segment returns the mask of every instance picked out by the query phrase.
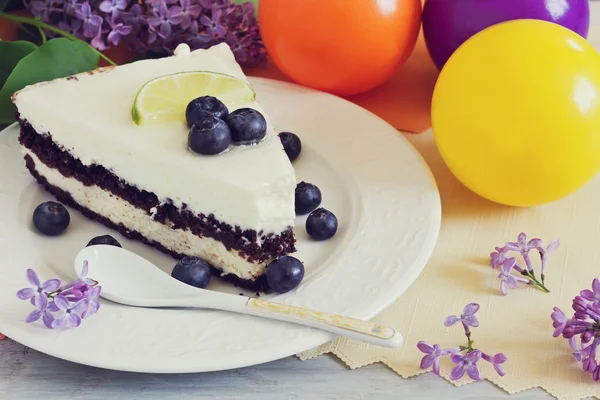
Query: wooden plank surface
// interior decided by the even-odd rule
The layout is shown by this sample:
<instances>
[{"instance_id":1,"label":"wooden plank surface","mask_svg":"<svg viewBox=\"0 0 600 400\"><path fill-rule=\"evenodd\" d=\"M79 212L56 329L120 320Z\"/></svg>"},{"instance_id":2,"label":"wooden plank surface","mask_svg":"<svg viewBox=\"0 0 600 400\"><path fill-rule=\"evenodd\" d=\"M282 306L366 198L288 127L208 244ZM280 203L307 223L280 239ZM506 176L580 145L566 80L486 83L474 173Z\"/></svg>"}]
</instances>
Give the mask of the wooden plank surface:
<instances>
[{"instance_id":1,"label":"wooden plank surface","mask_svg":"<svg viewBox=\"0 0 600 400\"><path fill-rule=\"evenodd\" d=\"M319 399L361 400L366 399L409 399L413 400L438 399L450 400L459 399L488 400L494 399L527 400L552 398L540 389L533 389L511 397L488 382L478 382L458 388L431 373L408 379L403 379L384 365L376 364L352 371L335 358L327 355L306 361L300 361L293 357L249 368L201 374L160 375L117 372L78 365L39 353L11 340L0 341L0 400L36 400L43 399L80 400L111 400L140 399L160 400L217 399L222 400L233 399L258 400Z\"/></svg>"}]
</instances>

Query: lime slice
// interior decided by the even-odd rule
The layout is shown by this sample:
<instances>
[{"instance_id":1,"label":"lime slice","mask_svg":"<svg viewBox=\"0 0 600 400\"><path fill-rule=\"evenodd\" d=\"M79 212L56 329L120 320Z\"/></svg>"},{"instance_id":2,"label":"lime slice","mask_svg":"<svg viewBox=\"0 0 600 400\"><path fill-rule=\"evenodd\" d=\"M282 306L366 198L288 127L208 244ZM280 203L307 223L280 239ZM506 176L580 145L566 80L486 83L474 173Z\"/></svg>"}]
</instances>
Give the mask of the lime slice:
<instances>
[{"instance_id":1,"label":"lime slice","mask_svg":"<svg viewBox=\"0 0 600 400\"><path fill-rule=\"evenodd\" d=\"M229 108L255 100L255 93L249 85L244 81L228 75L204 71L194 71L172 74L156 78L145 83L136 96L132 110L132 117L137 125L178 121L185 121L185 110L190 101L198 97L209 95L217 98Z\"/></svg>"}]
</instances>

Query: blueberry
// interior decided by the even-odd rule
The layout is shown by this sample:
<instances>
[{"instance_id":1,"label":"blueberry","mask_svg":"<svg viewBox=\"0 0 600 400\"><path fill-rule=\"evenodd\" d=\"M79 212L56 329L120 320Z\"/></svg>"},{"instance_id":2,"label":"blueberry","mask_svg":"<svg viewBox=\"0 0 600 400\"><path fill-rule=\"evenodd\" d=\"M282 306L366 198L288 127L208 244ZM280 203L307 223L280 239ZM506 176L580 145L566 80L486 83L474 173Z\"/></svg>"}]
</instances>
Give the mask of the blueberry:
<instances>
[{"instance_id":1,"label":"blueberry","mask_svg":"<svg viewBox=\"0 0 600 400\"><path fill-rule=\"evenodd\" d=\"M220 119L224 119L229 113L228 109L221 101L214 97L210 96L202 96L191 101L186 108L186 120L189 127L203 119L203 113L206 112Z\"/></svg>"},{"instance_id":2,"label":"blueberry","mask_svg":"<svg viewBox=\"0 0 600 400\"><path fill-rule=\"evenodd\" d=\"M92 246L95 245L109 245L118 247L122 247L120 243L113 237L109 235L101 235L103 236L98 236L91 239L87 245L86 247Z\"/></svg>"},{"instance_id":3,"label":"blueberry","mask_svg":"<svg viewBox=\"0 0 600 400\"><path fill-rule=\"evenodd\" d=\"M291 256L283 256L268 265L266 275L269 286L276 292L281 293L285 293L297 287L301 282L304 276L304 267L301 261Z\"/></svg>"},{"instance_id":4,"label":"blueberry","mask_svg":"<svg viewBox=\"0 0 600 400\"><path fill-rule=\"evenodd\" d=\"M323 208L318 208L309 215L306 222L306 229L308 234L315 240L325 240L334 236L338 227L338 221L335 215L329 211Z\"/></svg>"},{"instance_id":5,"label":"blueberry","mask_svg":"<svg viewBox=\"0 0 600 400\"><path fill-rule=\"evenodd\" d=\"M197 257L187 256L180 260L175 266L172 272L172 277L186 284L199 288L206 288L210 281L211 276L210 269L210 265L205 261Z\"/></svg>"},{"instance_id":6,"label":"blueberry","mask_svg":"<svg viewBox=\"0 0 600 400\"><path fill-rule=\"evenodd\" d=\"M256 143L262 140L266 134L267 124L263 115L259 112L250 108L241 108L230 113L225 119L231 131L232 141L239 144L247 144Z\"/></svg>"},{"instance_id":7,"label":"blueberry","mask_svg":"<svg viewBox=\"0 0 600 400\"><path fill-rule=\"evenodd\" d=\"M52 201L48 201L37 206L33 213L33 223L36 229L41 233L45 235L52 236L58 235L64 232L70 224L70 216L68 211L62 204Z\"/></svg>"},{"instance_id":8,"label":"blueberry","mask_svg":"<svg viewBox=\"0 0 600 400\"><path fill-rule=\"evenodd\" d=\"M320 205L322 198L321 192L318 187L313 184L308 183L304 182L300 182L297 186L295 190L295 209L296 215L303 215L308 213L314 210Z\"/></svg>"},{"instance_id":9,"label":"blueberry","mask_svg":"<svg viewBox=\"0 0 600 400\"><path fill-rule=\"evenodd\" d=\"M300 154L302 147L301 142L298 136L293 133L289 132L281 132L279 135L281 141L285 152L292 163Z\"/></svg>"},{"instance_id":10,"label":"blueberry","mask_svg":"<svg viewBox=\"0 0 600 400\"><path fill-rule=\"evenodd\" d=\"M222 120L208 113L204 112L201 119L191 127L188 137L188 145L194 152L205 155L213 155L218 154L227 149L231 142L231 133L227 124Z\"/></svg>"}]
</instances>

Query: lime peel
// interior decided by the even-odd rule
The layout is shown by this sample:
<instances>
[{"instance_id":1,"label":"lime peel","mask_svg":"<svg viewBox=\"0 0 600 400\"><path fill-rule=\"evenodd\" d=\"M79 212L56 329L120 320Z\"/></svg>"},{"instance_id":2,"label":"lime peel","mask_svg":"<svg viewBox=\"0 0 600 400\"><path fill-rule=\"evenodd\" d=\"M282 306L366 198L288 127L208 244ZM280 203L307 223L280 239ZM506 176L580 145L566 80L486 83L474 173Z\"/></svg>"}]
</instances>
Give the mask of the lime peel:
<instances>
[{"instance_id":1,"label":"lime peel","mask_svg":"<svg viewBox=\"0 0 600 400\"><path fill-rule=\"evenodd\" d=\"M131 112L133 121L138 125L172 122L185 120L185 110L190 101L198 97L209 95L217 98L230 108L254 101L256 94L246 81L225 74L207 71L192 71L166 75L155 78L145 83L137 94Z\"/></svg>"}]
</instances>

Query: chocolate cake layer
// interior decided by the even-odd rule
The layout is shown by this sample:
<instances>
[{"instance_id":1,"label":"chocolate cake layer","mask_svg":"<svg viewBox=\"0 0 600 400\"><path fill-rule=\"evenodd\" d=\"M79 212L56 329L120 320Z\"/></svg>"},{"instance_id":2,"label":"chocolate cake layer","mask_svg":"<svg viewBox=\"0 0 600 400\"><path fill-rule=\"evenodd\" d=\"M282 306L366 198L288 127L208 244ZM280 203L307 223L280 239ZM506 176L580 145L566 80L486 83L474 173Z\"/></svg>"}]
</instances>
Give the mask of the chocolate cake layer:
<instances>
[{"instance_id":1,"label":"chocolate cake layer","mask_svg":"<svg viewBox=\"0 0 600 400\"><path fill-rule=\"evenodd\" d=\"M163 223L169 222L173 225L172 229L178 229L189 230L194 234L200 237L209 237L222 242L227 249L237 251L250 262L261 263L295 251L295 239L291 227L279 235L270 234L262 236L262 232L257 232L253 230L243 230L238 226L233 226L219 221L212 215L196 214L187 209L185 203L181 209L170 203L161 203L155 194L138 188L126 182L100 165L85 166L77 159L52 141L51 133L45 134L38 134L30 124L17 115L21 128L19 139L20 143L35 154L45 165L58 171L65 177L74 178L86 186L95 185L117 196L150 215L154 207L154 220Z\"/></svg>"},{"instance_id":2,"label":"chocolate cake layer","mask_svg":"<svg viewBox=\"0 0 600 400\"><path fill-rule=\"evenodd\" d=\"M129 229L122 224L116 224L109 219L90 210L82 206L74 200L71 194L51 184L42 176L38 172L35 167L35 163L31 157L26 154L25 159L26 167L39 184L43 186L47 191L56 197L58 201L79 211L88 218L99 222L108 227L117 231L124 236L133 240L138 240L163 252L177 259L185 258L185 255L169 250L159 243L148 238L136 231ZM233 274L221 275L221 270L211 265L211 272L222 279L231 283L239 287L253 291L267 291L269 288L264 275L259 277L255 280L244 280Z\"/></svg>"}]
</instances>

